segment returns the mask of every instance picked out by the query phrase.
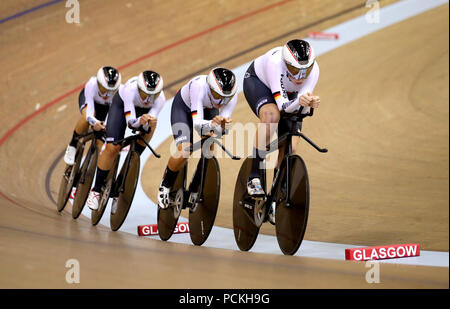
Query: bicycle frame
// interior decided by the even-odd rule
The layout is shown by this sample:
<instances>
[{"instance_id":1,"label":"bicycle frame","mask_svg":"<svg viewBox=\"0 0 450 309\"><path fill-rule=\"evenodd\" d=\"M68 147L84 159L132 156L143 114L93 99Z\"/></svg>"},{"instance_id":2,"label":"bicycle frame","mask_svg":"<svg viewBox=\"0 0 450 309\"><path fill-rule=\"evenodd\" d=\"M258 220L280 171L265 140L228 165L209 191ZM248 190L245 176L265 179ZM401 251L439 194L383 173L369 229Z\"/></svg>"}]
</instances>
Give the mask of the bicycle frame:
<instances>
[{"instance_id":1,"label":"bicycle frame","mask_svg":"<svg viewBox=\"0 0 450 309\"><path fill-rule=\"evenodd\" d=\"M91 140L91 144L88 151L90 152L94 152L94 149L97 147L96 142L97 144L97 139L101 139L105 134L105 132L103 131L90 131L92 132L88 132L85 136L84 134L82 138L82 143L84 144L90 140ZM84 183L85 179L85 170L80 176L79 182L82 183ZM84 150L84 145L83 147L83 152Z\"/></svg>"},{"instance_id":2,"label":"bicycle frame","mask_svg":"<svg viewBox=\"0 0 450 309\"><path fill-rule=\"evenodd\" d=\"M321 148L308 138L302 133L301 133L296 124L303 121L304 118L313 116L314 111L313 107L308 114L301 114L303 108L301 108L299 112L296 114L291 115L287 114L283 115L281 118L290 122L290 131L284 134L276 140L271 143L266 147L267 153L273 152L277 149L280 149L282 143L286 142L284 150L284 156L286 159L286 206L289 207L290 205L290 188L291 190L290 181L291 163L289 159L290 155L292 155L292 137L296 136L300 137L304 139L313 147L320 152L324 153L328 151L326 148ZM280 179L280 174L281 170L278 170L276 174L269 194L266 201L269 205L273 202L273 198L275 194L275 188L279 185ZM277 148L274 148L275 144L277 145Z\"/></svg>"},{"instance_id":3,"label":"bicycle frame","mask_svg":"<svg viewBox=\"0 0 450 309\"><path fill-rule=\"evenodd\" d=\"M127 147L125 146L130 145L130 148L124 162L125 170L123 176L119 185L115 191L116 194L125 192L124 191L124 183L128 173L131 157L132 152L135 152L135 145L138 140L140 140L145 143L146 147L148 147L157 158L160 158L160 155L154 151L152 147L148 144L142 136L141 134L135 134L128 137L118 141L112 143L115 145L120 145L122 150L122 148ZM133 130L133 133L137 132Z\"/></svg>"},{"instance_id":4,"label":"bicycle frame","mask_svg":"<svg viewBox=\"0 0 450 309\"><path fill-rule=\"evenodd\" d=\"M211 136L203 137L202 136L201 140L192 145L189 149L193 152L201 148L201 159L200 157L201 162L202 172L200 180L200 190L198 193L198 202L203 203L203 194L204 180L206 173L206 166L207 160L213 155L205 156L205 152L209 152L209 148L212 144L216 144L229 156L234 160L240 160L240 157L236 156L232 154L220 143L216 137ZM185 170L184 176L185 174L185 178L187 174ZM228 133L227 129L224 134ZM183 167L186 168L186 165Z\"/></svg>"}]
</instances>

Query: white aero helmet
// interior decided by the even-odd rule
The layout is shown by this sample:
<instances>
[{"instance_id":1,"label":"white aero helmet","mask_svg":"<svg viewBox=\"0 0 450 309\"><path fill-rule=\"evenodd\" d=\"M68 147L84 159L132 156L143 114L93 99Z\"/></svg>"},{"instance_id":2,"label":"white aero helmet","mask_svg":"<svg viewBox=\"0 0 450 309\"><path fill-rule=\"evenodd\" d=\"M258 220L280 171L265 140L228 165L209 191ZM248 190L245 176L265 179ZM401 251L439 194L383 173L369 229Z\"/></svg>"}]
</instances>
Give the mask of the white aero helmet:
<instances>
[{"instance_id":1,"label":"white aero helmet","mask_svg":"<svg viewBox=\"0 0 450 309\"><path fill-rule=\"evenodd\" d=\"M104 88L109 91L116 91L119 87L121 83L121 75L117 69L113 67L109 66L104 66L99 69L97 73L97 82Z\"/></svg>"},{"instance_id":2,"label":"white aero helmet","mask_svg":"<svg viewBox=\"0 0 450 309\"><path fill-rule=\"evenodd\" d=\"M148 95L153 95L158 93L162 91L163 87L163 78L157 73L153 71L147 70L148 71L144 71L139 74L137 83L139 89Z\"/></svg>"},{"instance_id":3,"label":"white aero helmet","mask_svg":"<svg viewBox=\"0 0 450 309\"><path fill-rule=\"evenodd\" d=\"M231 71L227 69L223 68L213 68L209 73L207 77L207 81L210 88L218 94L223 97L232 97L236 93L237 89L237 84L235 74Z\"/></svg>"},{"instance_id":4,"label":"white aero helmet","mask_svg":"<svg viewBox=\"0 0 450 309\"><path fill-rule=\"evenodd\" d=\"M294 67L302 70L306 70L314 64L315 60L315 53L313 48L307 41L296 39L294 39L289 41L283 46L282 51L282 55L285 62L290 65Z\"/></svg>"}]
</instances>

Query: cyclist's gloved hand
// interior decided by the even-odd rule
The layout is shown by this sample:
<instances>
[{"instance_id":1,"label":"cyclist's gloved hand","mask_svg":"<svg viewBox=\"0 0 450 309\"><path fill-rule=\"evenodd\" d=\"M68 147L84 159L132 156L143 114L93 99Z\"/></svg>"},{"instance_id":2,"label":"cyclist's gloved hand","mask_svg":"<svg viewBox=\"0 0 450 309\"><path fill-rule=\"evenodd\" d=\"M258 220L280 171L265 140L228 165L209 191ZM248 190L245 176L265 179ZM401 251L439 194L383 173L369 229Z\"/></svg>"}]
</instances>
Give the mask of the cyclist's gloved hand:
<instances>
[{"instance_id":1,"label":"cyclist's gloved hand","mask_svg":"<svg viewBox=\"0 0 450 309\"><path fill-rule=\"evenodd\" d=\"M151 128L147 122L146 124L145 124L140 127L140 131L147 134L150 133L151 129Z\"/></svg>"},{"instance_id":2,"label":"cyclist's gloved hand","mask_svg":"<svg viewBox=\"0 0 450 309\"><path fill-rule=\"evenodd\" d=\"M226 134L231 126L232 120L231 118L227 118L220 116L215 116L212 120L212 122L215 135L216 134L219 136Z\"/></svg>"},{"instance_id":3,"label":"cyclist's gloved hand","mask_svg":"<svg viewBox=\"0 0 450 309\"><path fill-rule=\"evenodd\" d=\"M318 108L320 103L320 97L316 96L312 96L312 100L309 106L313 108Z\"/></svg>"},{"instance_id":4,"label":"cyclist's gloved hand","mask_svg":"<svg viewBox=\"0 0 450 309\"><path fill-rule=\"evenodd\" d=\"M307 92L307 93L302 94L299 99L299 105L305 107L310 106L313 100L313 96L312 93Z\"/></svg>"},{"instance_id":5,"label":"cyclist's gloved hand","mask_svg":"<svg viewBox=\"0 0 450 309\"><path fill-rule=\"evenodd\" d=\"M157 118L152 116L148 114L143 114L140 118L139 116L140 131L145 132L143 133L148 133L151 131L151 127L152 127L156 126Z\"/></svg>"},{"instance_id":6,"label":"cyclist's gloved hand","mask_svg":"<svg viewBox=\"0 0 450 309\"><path fill-rule=\"evenodd\" d=\"M93 130L96 131L104 131L105 129L104 123L101 121L97 121L93 127Z\"/></svg>"}]
</instances>

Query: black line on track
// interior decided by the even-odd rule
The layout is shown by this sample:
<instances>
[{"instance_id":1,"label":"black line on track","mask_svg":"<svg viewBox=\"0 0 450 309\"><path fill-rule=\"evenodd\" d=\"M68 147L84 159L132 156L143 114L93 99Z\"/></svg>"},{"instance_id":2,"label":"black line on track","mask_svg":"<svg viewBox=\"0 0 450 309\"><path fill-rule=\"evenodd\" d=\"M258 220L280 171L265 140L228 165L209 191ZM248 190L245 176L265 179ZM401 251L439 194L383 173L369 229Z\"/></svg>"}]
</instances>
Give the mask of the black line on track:
<instances>
[{"instance_id":1,"label":"black line on track","mask_svg":"<svg viewBox=\"0 0 450 309\"><path fill-rule=\"evenodd\" d=\"M168 84L166 89L170 88L178 84L183 81L190 79L221 64L239 57L244 55L254 50L282 39L282 38L307 29L315 26L324 22L341 16L361 8L365 7L365 3L349 8L337 13L308 24L293 30L289 31L271 39L258 44L219 61L209 65L197 71L184 76Z\"/></svg>"},{"instance_id":2,"label":"black line on track","mask_svg":"<svg viewBox=\"0 0 450 309\"><path fill-rule=\"evenodd\" d=\"M50 199L52 202L52 203L56 205L56 202L53 197L51 192L50 185L51 176L52 176L54 170L61 159L64 155L65 151L63 150L57 157L53 162L47 172L45 182L45 187L47 195Z\"/></svg>"},{"instance_id":3,"label":"black line on track","mask_svg":"<svg viewBox=\"0 0 450 309\"><path fill-rule=\"evenodd\" d=\"M139 246L131 244L104 242L87 239L75 238L70 236L49 234L10 226L0 225L0 230L4 230L12 232L21 233L36 237L66 241L73 241L85 245L95 246L95 249L101 247L123 249L128 249L151 254L175 256L179 256L179 252L172 250L163 249L152 247ZM214 256L215 261L222 261L226 263L230 263L230 261L243 263L253 265L257 264L261 267L266 267L274 269L290 269L305 272L316 271L320 273L342 275L352 277L364 278L364 272L357 270L348 270L336 269L332 267L325 269L319 266L312 266L307 263L282 263L278 261L262 261L257 259L249 258L245 254L244 252L242 256L231 255L229 256ZM400 282L404 282L420 284L427 284L446 287L448 285L438 280L428 279L423 279L407 278L389 274L383 274L383 280L390 283ZM197 251L195 252L184 252L183 254L188 257L200 259L208 261L211 256L202 252ZM403 267L407 268L414 265L402 265L400 264L396 266ZM198 247L202 250L208 250L204 247ZM304 257L294 256L305 259L309 259ZM135 239L140 236L134 235ZM223 251L228 249L219 249ZM104 232L110 233L109 230ZM342 260L341 262L346 262Z\"/></svg>"}]
</instances>

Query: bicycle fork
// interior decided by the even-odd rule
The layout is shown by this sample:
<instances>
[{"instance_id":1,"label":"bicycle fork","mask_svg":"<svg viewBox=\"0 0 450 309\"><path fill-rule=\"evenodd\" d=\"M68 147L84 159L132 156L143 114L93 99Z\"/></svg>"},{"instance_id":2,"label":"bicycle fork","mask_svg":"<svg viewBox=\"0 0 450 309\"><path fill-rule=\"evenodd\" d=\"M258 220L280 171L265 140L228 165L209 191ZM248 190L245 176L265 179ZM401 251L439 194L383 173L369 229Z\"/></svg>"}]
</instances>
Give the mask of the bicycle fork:
<instances>
[{"instance_id":1,"label":"bicycle fork","mask_svg":"<svg viewBox=\"0 0 450 309\"><path fill-rule=\"evenodd\" d=\"M125 169L123 175L118 174L120 175L117 177L122 177L116 184L115 188L114 193L118 197L120 193L123 193L125 189L125 180L127 177L128 172L131 159L132 152L134 152L135 148L135 146L133 142L130 146L130 148L123 165Z\"/></svg>"}]
</instances>

